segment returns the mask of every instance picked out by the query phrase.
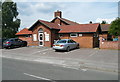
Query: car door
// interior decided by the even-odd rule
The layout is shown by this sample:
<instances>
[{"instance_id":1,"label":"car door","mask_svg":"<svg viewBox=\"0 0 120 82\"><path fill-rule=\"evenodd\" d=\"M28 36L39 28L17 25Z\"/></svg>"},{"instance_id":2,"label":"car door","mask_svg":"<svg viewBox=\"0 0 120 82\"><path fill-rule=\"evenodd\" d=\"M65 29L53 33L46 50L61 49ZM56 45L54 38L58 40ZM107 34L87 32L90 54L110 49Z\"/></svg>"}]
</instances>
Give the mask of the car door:
<instances>
[{"instance_id":1,"label":"car door","mask_svg":"<svg viewBox=\"0 0 120 82\"><path fill-rule=\"evenodd\" d=\"M71 40L73 44L73 48L76 48L77 47L77 43L75 41Z\"/></svg>"},{"instance_id":2,"label":"car door","mask_svg":"<svg viewBox=\"0 0 120 82\"><path fill-rule=\"evenodd\" d=\"M68 40L68 44L71 50L72 49L73 49L74 46L72 41L70 40Z\"/></svg>"},{"instance_id":3,"label":"car door","mask_svg":"<svg viewBox=\"0 0 120 82\"><path fill-rule=\"evenodd\" d=\"M14 39L13 44L14 46L18 46L18 39Z\"/></svg>"},{"instance_id":4,"label":"car door","mask_svg":"<svg viewBox=\"0 0 120 82\"><path fill-rule=\"evenodd\" d=\"M23 41L20 39L18 39L18 46L22 46L23 45Z\"/></svg>"},{"instance_id":5,"label":"car door","mask_svg":"<svg viewBox=\"0 0 120 82\"><path fill-rule=\"evenodd\" d=\"M16 46L20 46L21 43L19 39L15 39L14 45Z\"/></svg>"}]
</instances>

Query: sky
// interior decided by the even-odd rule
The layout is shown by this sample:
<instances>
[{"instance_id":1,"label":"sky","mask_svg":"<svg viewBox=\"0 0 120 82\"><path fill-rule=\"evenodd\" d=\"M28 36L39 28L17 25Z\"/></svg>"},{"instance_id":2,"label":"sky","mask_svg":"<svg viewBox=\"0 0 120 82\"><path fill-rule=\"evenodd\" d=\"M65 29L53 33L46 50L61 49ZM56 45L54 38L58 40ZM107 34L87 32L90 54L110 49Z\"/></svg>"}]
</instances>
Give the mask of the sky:
<instances>
[{"instance_id":1,"label":"sky","mask_svg":"<svg viewBox=\"0 0 120 82\"><path fill-rule=\"evenodd\" d=\"M62 17L73 21L76 22L80 23L81 24L85 24L90 22L91 20L94 23L99 23L103 21L101 20L104 20L108 22L106 23L111 23L111 21L115 20L116 17L118 17L118 2L114 1L116 2L99 2L95 1L89 2L77 2L73 1L67 2L36 2L25 1L21 2L16 2L17 4L18 11L19 13L18 18L22 19L21 20L20 30L24 28L28 28L34 24L37 20L42 19L40 20L51 21L54 17L54 12L58 10L62 11Z\"/></svg>"}]
</instances>

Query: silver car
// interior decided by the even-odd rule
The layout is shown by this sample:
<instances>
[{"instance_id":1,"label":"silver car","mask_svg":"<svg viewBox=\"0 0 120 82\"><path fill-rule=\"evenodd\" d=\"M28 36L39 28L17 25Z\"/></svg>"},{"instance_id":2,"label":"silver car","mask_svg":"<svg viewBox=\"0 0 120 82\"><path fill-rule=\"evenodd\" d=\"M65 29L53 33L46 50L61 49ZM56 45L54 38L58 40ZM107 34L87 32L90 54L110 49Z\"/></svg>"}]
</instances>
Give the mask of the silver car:
<instances>
[{"instance_id":1,"label":"silver car","mask_svg":"<svg viewBox=\"0 0 120 82\"><path fill-rule=\"evenodd\" d=\"M57 51L60 50L66 50L67 52L71 50L71 49L78 48L79 48L79 43L76 42L71 39L63 39L61 40L60 40L53 44L53 49Z\"/></svg>"}]
</instances>

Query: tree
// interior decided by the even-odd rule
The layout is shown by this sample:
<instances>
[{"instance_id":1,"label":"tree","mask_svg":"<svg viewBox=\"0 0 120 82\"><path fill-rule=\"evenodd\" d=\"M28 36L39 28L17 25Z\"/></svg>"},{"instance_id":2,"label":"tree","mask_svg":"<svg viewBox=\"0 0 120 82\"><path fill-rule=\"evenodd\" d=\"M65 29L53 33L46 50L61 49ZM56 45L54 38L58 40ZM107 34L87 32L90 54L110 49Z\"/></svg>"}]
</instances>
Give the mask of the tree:
<instances>
[{"instance_id":1,"label":"tree","mask_svg":"<svg viewBox=\"0 0 120 82\"><path fill-rule=\"evenodd\" d=\"M2 2L0 2L0 39L2 36L2 9L1 11L2 7Z\"/></svg>"},{"instance_id":2,"label":"tree","mask_svg":"<svg viewBox=\"0 0 120 82\"><path fill-rule=\"evenodd\" d=\"M107 23L104 19L101 24L107 24Z\"/></svg>"},{"instance_id":3,"label":"tree","mask_svg":"<svg viewBox=\"0 0 120 82\"><path fill-rule=\"evenodd\" d=\"M109 31L110 34L115 36L119 36L120 34L120 18L119 17L117 18L113 21L112 21Z\"/></svg>"},{"instance_id":4,"label":"tree","mask_svg":"<svg viewBox=\"0 0 120 82\"><path fill-rule=\"evenodd\" d=\"M17 4L15 3L11 0L7 1L9 0L5 0L2 4L2 38L10 38L15 37L15 33L17 32L19 27L20 27L20 19L17 18L18 14L19 14L17 10Z\"/></svg>"}]
</instances>

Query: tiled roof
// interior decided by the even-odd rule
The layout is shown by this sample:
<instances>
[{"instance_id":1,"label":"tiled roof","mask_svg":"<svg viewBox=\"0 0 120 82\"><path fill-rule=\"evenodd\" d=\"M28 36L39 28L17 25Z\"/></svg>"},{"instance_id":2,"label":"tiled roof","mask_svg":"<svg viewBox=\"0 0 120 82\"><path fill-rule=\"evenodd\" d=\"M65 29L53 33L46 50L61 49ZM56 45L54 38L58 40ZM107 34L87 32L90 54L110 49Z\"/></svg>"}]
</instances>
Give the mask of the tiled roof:
<instances>
[{"instance_id":1,"label":"tiled roof","mask_svg":"<svg viewBox=\"0 0 120 82\"><path fill-rule=\"evenodd\" d=\"M14 35L23 35L28 34L32 34L32 31L30 31L26 28L23 29L19 32Z\"/></svg>"},{"instance_id":2,"label":"tiled roof","mask_svg":"<svg viewBox=\"0 0 120 82\"><path fill-rule=\"evenodd\" d=\"M47 26L52 29L60 29L58 24L56 23L49 22L47 21L39 20L39 21Z\"/></svg>"},{"instance_id":3,"label":"tiled roof","mask_svg":"<svg viewBox=\"0 0 120 82\"><path fill-rule=\"evenodd\" d=\"M61 20L71 25L74 25L79 23L74 22L64 18L58 18Z\"/></svg>"},{"instance_id":4,"label":"tiled roof","mask_svg":"<svg viewBox=\"0 0 120 82\"><path fill-rule=\"evenodd\" d=\"M56 19L58 19L64 22L69 25L74 25L79 24L79 23L71 21L67 19L58 17L56 17L50 22L52 22Z\"/></svg>"},{"instance_id":5,"label":"tiled roof","mask_svg":"<svg viewBox=\"0 0 120 82\"><path fill-rule=\"evenodd\" d=\"M98 27L99 27L99 24L80 24L78 25L66 25L59 27L62 29L58 32L61 33L67 33L80 32L89 32L87 33L92 32L96 32Z\"/></svg>"},{"instance_id":6,"label":"tiled roof","mask_svg":"<svg viewBox=\"0 0 120 82\"><path fill-rule=\"evenodd\" d=\"M104 31L108 31L110 26L110 24L101 24L101 30Z\"/></svg>"}]
</instances>

